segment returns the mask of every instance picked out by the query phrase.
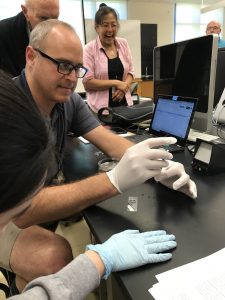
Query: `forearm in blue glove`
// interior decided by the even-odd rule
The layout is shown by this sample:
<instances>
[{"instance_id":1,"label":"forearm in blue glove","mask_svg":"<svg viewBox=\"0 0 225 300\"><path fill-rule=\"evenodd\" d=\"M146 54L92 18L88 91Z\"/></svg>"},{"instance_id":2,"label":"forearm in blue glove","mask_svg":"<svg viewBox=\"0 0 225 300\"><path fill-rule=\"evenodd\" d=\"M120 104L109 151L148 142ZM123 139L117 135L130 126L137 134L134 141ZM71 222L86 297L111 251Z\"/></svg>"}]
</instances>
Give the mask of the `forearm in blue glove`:
<instances>
[{"instance_id":1,"label":"forearm in blue glove","mask_svg":"<svg viewBox=\"0 0 225 300\"><path fill-rule=\"evenodd\" d=\"M88 250L93 250L99 254L105 266L105 272L103 278L107 279L111 272L116 271L120 271L133 268L144 265L149 263L153 263L162 262L171 259L172 255L171 253L160 253L174 248L177 244L175 240L175 236L167 234L165 230L152 231L141 233L137 230L127 230L120 233L114 235L102 244L93 245L89 245L85 248Z\"/></svg>"}]
</instances>

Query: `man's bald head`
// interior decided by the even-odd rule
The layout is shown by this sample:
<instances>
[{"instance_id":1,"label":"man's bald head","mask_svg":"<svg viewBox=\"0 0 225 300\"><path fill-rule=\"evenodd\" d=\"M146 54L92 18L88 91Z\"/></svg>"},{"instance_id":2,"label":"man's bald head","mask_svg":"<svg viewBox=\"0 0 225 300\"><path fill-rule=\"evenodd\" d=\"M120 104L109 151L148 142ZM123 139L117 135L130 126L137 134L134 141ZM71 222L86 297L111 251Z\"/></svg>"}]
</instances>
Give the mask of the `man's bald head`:
<instances>
[{"instance_id":1,"label":"man's bald head","mask_svg":"<svg viewBox=\"0 0 225 300\"><path fill-rule=\"evenodd\" d=\"M36 25L45 20L50 19L58 19L59 13L59 0L25 0L25 4L21 6L24 15L27 21L30 30L32 30Z\"/></svg>"}]
</instances>

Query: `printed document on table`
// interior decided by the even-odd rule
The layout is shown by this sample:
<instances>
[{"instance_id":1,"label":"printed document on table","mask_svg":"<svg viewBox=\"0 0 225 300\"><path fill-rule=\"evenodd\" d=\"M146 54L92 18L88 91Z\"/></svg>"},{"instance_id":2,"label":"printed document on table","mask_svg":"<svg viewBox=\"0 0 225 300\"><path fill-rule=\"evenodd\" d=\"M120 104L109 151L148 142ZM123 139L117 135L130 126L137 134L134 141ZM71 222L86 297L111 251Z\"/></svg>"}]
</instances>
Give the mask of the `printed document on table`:
<instances>
[{"instance_id":1,"label":"printed document on table","mask_svg":"<svg viewBox=\"0 0 225 300\"><path fill-rule=\"evenodd\" d=\"M220 300L225 299L225 248L206 257L163 273L155 275L159 282L149 289L150 294L157 300Z\"/></svg>"}]
</instances>

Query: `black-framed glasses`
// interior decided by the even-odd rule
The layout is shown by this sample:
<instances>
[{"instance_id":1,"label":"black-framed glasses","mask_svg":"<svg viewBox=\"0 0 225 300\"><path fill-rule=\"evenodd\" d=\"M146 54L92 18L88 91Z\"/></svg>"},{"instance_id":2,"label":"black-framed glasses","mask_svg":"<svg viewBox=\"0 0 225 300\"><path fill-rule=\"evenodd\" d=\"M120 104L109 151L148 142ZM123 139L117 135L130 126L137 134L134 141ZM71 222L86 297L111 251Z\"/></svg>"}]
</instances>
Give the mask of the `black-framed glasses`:
<instances>
[{"instance_id":1,"label":"black-framed glasses","mask_svg":"<svg viewBox=\"0 0 225 300\"><path fill-rule=\"evenodd\" d=\"M36 48L33 49L38 52L41 56L50 60L57 65L57 69L58 73L65 75L69 75L74 69L75 71L77 79L78 78L83 78L87 72L88 70L88 69L81 65L76 65L76 66L68 62L64 61L57 60L51 57L45 53L40 50Z\"/></svg>"}]
</instances>

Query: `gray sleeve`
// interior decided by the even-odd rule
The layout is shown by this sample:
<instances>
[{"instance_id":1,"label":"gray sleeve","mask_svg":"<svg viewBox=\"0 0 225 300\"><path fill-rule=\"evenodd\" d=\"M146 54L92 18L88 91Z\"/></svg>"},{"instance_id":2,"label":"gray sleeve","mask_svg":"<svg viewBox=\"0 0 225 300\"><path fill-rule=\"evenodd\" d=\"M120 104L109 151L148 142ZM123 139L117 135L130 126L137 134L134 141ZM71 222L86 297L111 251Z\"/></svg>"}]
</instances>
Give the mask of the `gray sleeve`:
<instances>
[{"instance_id":1,"label":"gray sleeve","mask_svg":"<svg viewBox=\"0 0 225 300\"><path fill-rule=\"evenodd\" d=\"M67 121L67 125L68 131L73 132L77 137L81 136L100 125L99 121L97 119L92 113L88 107L88 106L84 101L78 94L74 93L69 102L65 104L65 112Z\"/></svg>"},{"instance_id":2,"label":"gray sleeve","mask_svg":"<svg viewBox=\"0 0 225 300\"><path fill-rule=\"evenodd\" d=\"M36 299L43 300L79 300L83 299L100 284L100 277L98 271L96 267L89 258L89 257L84 254L81 254L69 264L61 270L55 274L43 277L38 278L29 283L22 294L6 299L15 300L32 300Z\"/></svg>"}]
</instances>

